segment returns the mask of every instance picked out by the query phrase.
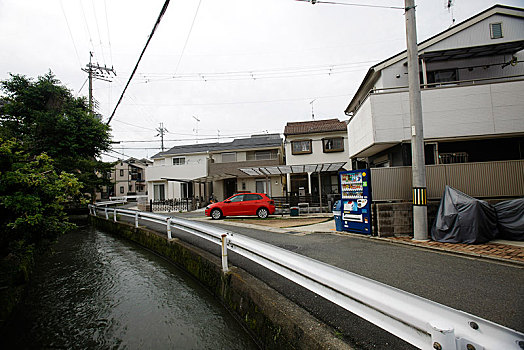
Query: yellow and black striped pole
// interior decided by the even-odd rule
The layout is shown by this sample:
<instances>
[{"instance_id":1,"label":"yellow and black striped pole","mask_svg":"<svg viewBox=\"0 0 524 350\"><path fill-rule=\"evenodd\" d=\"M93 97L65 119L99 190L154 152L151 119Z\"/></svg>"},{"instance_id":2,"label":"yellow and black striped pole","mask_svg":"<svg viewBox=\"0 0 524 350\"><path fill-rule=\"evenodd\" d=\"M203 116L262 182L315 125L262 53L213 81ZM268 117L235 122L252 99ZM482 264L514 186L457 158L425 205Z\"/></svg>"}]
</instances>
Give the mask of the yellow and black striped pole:
<instances>
[{"instance_id":1,"label":"yellow and black striped pole","mask_svg":"<svg viewBox=\"0 0 524 350\"><path fill-rule=\"evenodd\" d=\"M426 206L427 204L427 189L424 187L417 187L413 188L413 205L416 206Z\"/></svg>"}]
</instances>

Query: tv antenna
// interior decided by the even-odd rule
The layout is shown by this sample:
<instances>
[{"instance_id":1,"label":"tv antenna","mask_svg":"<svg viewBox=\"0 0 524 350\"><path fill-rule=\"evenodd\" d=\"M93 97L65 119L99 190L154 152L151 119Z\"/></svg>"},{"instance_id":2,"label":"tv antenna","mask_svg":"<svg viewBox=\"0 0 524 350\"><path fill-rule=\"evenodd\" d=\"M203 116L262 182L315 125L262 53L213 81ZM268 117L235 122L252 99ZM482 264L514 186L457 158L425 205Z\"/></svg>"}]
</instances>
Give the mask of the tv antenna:
<instances>
[{"instance_id":1,"label":"tv antenna","mask_svg":"<svg viewBox=\"0 0 524 350\"><path fill-rule=\"evenodd\" d=\"M196 128L192 130L195 131L196 135L196 142L198 145L198 127L200 120L198 117L194 116L192 116L193 120L194 118L196 122Z\"/></svg>"},{"instance_id":2,"label":"tv antenna","mask_svg":"<svg viewBox=\"0 0 524 350\"><path fill-rule=\"evenodd\" d=\"M311 105L311 112L313 122L315 120L314 117L314 109L313 104L316 100L317 99L314 99L308 103Z\"/></svg>"}]
</instances>

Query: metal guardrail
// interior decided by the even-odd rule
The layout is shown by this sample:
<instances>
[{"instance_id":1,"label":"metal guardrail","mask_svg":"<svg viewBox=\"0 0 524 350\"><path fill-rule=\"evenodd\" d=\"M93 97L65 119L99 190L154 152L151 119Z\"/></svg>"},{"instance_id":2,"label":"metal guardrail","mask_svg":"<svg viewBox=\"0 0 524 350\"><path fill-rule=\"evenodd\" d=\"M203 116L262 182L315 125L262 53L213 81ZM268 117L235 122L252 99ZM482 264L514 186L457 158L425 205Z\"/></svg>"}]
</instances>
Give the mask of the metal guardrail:
<instances>
[{"instance_id":1,"label":"metal guardrail","mask_svg":"<svg viewBox=\"0 0 524 350\"><path fill-rule=\"evenodd\" d=\"M139 227L139 220L154 222L165 225L168 240L172 238L172 227L221 245L223 272L228 272L227 254L230 250L288 279L378 326L396 336L421 349L454 350L477 350L524 349L524 334L481 318L443 305L401 290L330 265L245 236L207 225L183 219L167 217L156 214L125 209L109 208L89 205L90 214L95 216L102 211L108 221L110 213L114 222L119 215L135 218L135 227Z\"/></svg>"},{"instance_id":2,"label":"metal guardrail","mask_svg":"<svg viewBox=\"0 0 524 350\"><path fill-rule=\"evenodd\" d=\"M128 201L129 199L133 199L137 200L140 198L146 198L149 196L145 195L127 195L125 196L112 196L108 198L111 200L124 200Z\"/></svg>"}]
</instances>

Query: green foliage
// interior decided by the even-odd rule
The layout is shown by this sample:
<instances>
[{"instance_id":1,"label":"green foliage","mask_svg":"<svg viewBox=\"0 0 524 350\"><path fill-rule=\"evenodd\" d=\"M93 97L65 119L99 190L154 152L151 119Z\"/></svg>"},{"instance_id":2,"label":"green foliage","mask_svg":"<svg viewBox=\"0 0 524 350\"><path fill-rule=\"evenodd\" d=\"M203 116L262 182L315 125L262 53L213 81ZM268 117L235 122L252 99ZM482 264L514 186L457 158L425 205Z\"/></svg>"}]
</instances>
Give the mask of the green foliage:
<instances>
[{"instance_id":1,"label":"green foliage","mask_svg":"<svg viewBox=\"0 0 524 350\"><path fill-rule=\"evenodd\" d=\"M79 178L84 187L84 191L91 193L98 187L106 184L103 178L97 177L96 172L102 173L108 167L103 163L95 160L101 153L110 149L110 127L89 112L85 98L77 98L50 72L34 81L22 75L11 74L10 79L0 82L0 88L4 93L4 97L0 99L0 137L19 140L30 155L37 156L44 152L55 161L54 165L58 171L62 171L74 174Z\"/></svg>"},{"instance_id":2,"label":"green foliage","mask_svg":"<svg viewBox=\"0 0 524 350\"><path fill-rule=\"evenodd\" d=\"M54 240L62 233L74 227L74 225L68 222L64 210L64 204L75 198L80 198L80 191L81 185L74 175L63 172L58 174L53 165L53 161L47 154L43 153L37 156L33 156L24 151L21 143L14 140L5 140L0 137L0 247L2 256L10 252L15 253L33 245L37 245Z\"/></svg>"}]
</instances>

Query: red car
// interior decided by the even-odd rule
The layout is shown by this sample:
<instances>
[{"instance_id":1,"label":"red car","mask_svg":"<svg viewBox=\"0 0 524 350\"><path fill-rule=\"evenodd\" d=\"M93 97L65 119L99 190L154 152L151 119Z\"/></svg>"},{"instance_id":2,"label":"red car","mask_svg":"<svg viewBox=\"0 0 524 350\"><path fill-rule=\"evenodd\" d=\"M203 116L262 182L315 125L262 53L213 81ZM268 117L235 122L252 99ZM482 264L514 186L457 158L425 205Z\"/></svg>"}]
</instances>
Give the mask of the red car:
<instances>
[{"instance_id":1,"label":"red car","mask_svg":"<svg viewBox=\"0 0 524 350\"><path fill-rule=\"evenodd\" d=\"M275 208L274 201L265 194L261 193L240 193L234 195L223 201L208 205L205 210L205 215L217 220L227 216L244 215L256 215L260 218L264 219L275 212Z\"/></svg>"}]
</instances>

